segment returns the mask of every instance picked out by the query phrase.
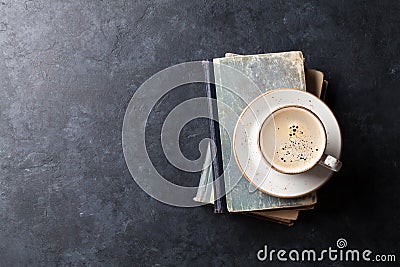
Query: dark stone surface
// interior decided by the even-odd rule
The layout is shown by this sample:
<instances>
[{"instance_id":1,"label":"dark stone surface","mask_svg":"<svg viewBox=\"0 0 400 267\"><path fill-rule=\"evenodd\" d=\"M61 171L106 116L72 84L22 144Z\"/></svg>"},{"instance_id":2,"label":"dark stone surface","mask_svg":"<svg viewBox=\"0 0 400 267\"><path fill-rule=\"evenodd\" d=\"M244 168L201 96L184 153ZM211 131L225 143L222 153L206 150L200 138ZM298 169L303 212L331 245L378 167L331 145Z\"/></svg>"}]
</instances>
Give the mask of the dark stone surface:
<instances>
[{"instance_id":1,"label":"dark stone surface","mask_svg":"<svg viewBox=\"0 0 400 267\"><path fill-rule=\"evenodd\" d=\"M350 248L370 249L376 253L397 253L400 246L400 174L399 121L400 43L400 4L396 1L261 1L251 3L192 1L20 1L2 0L0 6L0 266L34 265L133 265L193 265L216 264L252 265L257 263L256 252L266 244L273 248L314 248L318 250L333 246L339 237L346 238ZM146 195L133 181L125 165L121 144L121 130L125 108L137 88L154 73L173 64L221 56L227 51L250 54L302 49L309 67L323 69L329 81L328 102L341 124L343 133L343 170L320 190L318 206L312 211L302 212L296 225L291 228L240 215L216 216L209 207L186 209L167 206ZM188 125L181 135L184 153L190 158L198 157L197 145L207 132L205 121L201 120ZM200 174L185 174L167 164L154 137L154 159L168 177L184 184L195 184ZM158 108L170 106L199 93L194 90L190 93L179 89ZM152 129L156 132L162 116L154 116ZM341 266L344 262L328 263L324 265ZM192 129L197 129L199 135L192 135Z\"/></svg>"}]
</instances>

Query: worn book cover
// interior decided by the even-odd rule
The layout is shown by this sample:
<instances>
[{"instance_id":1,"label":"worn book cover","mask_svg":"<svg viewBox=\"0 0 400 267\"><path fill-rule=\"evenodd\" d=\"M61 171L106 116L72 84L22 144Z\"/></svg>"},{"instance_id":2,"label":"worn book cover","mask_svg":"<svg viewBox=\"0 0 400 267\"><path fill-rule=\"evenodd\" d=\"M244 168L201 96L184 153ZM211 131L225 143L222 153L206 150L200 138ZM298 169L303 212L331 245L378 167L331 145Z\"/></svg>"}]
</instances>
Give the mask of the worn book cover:
<instances>
[{"instance_id":1,"label":"worn book cover","mask_svg":"<svg viewBox=\"0 0 400 267\"><path fill-rule=\"evenodd\" d=\"M220 125L220 138L226 197L227 208L229 212L238 212L262 210L296 208L307 206L312 206L316 201L316 195L314 192L302 197L294 198L280 198L271 196L253 188L242 175L233 157L231 140L238 117L246 106L255 98L266 91L281 88L295 88L305 91L306 86L303 54L299 51L275 53L256 55L240 55L213 59L216 88L218 118Z\"/></svg>"}]
</instances>

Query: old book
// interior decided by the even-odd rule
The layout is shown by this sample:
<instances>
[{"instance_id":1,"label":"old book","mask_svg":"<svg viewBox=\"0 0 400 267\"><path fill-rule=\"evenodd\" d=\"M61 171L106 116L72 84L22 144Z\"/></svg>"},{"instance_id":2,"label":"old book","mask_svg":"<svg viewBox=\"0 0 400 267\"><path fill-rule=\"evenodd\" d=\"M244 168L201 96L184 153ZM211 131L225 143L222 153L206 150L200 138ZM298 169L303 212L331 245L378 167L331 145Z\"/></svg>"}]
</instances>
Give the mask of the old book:
<instances>
[{"instance_id":1,"label":"old book","mask_svg":"<svg viewBox=\"0 0 400 267\"><path fill-rule=\"evenodd\" d=\"M223 176L222 156L220 143L219 126L213 119L209 119L210 135L211 138L217 146L208 146L206 160L205 164L209 164L202 174L200 185L197 195L193 200L204 203L209 203L214 202L214 213L222 213L227 212L227 209L224 189L224 179L216 179L220 176ZM208 104L210 118L217 118L217 107L214 101L216 97L215 85L210 81L213 81L213 71L210 67L211 63L207 61L203 61L203 65L205 74L206 86L206 93L209 101ZM294 210L289 212L277 211L271 212L274 220L278 219L287 220L286 214L291 213L292 218L293 216L297 217L298 211ZM254 215L260 216L269 217L269 211L261 211ZM215 159L211 162L211 155L216 155ZM203 182L209 182L208 187ZM201 187L205 190L200 190ZM283 214L281 217L278 215Z\"/></svg>"},{"instance_id":2,"label":"old book","mask_svg":"<svg viewBox=\"0 0 400 267\"><path fill-rule=\"evenodd\" d=\"M212 168L210 150L209 146L207 153L205 165L206 167L202 173L197 194L194 199L196 201L209 204L213 203L215 199L214 196L214 190L213 181L215 178L212 173L213 172ZM246 214L250 214L254 217L262 218L289 225L292 225L294 220L296 220L300 210L304 210L313 208L315 203L303 206L296 209L290 208L286 210L282 209L276 210L267 210L248 212L243 212ZM306 69L305 73L306 85L307 91L323 99L325 93L327 88L327 81L323 79L323 73L319 71L310 69ZM226 57L238 56L237 54L227 53ZM210 80L210 75L208 75L208 80ZM206 94L210 95L210 91ZM210 90L209 86L207 90Z\"/></svg>"},{"instance_id":3,"label":"old book","mask_svg":"<svg viewBox=\"0 0 400 267\"><path fill-rule=\"evenodd\" d=\"M206 91L207 98L208 102L209 126L210 137L217 145L208 147L212 155L215 155L215 159L211 163L214 193L214 213L223 213L227 212L227 208L225 192L225 186L223 176L223 171L222 154L220 151L221 147L220 132L219 125L217 121L218 114L217 111L217 107L215 102L216 98L216 91L214 82L214 78L213 65L208 61L202 61L203 65L205 77ZM219 180L218 177L222 177Z\"/></svg>"},{"instance_id":4,"label":"old book","mask_svg":"<svg viewBox=\"0 0 400 267\"><path fill-rule=\"evenodd\" d=\"M238 116L247 105L250 102L265 91L281 88L295 88L305 91L306 85L304 67L304 59L301 51L294 51L292 52L274 53L257 55L233 56L221 58L217 58L213 60L216 86L216 93L218 101L217 105L219 122L223 125L224 129L220 128L221 148L224 174L227 208L229 212L238 212L268 210L276 209L299 208L312 205L316 203L316 196L315 192L308 195L296 198L280 198L271 196L251 187L250 183L244 178L232 156L232 150L230 136L232 137ZM243 76L249 77L252 83L243 80Z\"/></svg>"},{"instance_id":5,"label":"old book","mask_svg":"<svg viewBox=\"0 0 400 267\"><path fill-rule=\"evenodd\" d=\"M245 212L247 213L243 213L243 214L248 216L257 218L282 224L289 226L293 226L295 220L279 219L272 217L260 215L253 212Z\"/></svg>"},{"instance_id":6,"label":"old book","mask_svg":"<svg viewBox=\"0 0 400 267\"><path fill-rule=\"evenodd\" d=\"M306 79L306 88L307 92L309 92L313 94L322 100L326 99L325 98L328 83L324 78L324 74L320 71L312 69L306 69L305 75Z\"/></svg>"}]
</instances>

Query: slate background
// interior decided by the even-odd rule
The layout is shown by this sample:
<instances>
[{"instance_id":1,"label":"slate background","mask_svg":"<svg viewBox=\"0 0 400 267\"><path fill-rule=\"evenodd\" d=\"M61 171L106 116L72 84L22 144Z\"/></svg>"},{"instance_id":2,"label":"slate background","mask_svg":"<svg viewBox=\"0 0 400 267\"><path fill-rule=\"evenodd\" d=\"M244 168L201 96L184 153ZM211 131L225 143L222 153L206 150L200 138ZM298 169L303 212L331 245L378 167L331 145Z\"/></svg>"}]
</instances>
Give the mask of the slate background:
<instances>
[{"instance_id":1,"label":"slate background","mask_svg":"<svg viewBox=\"0 0 400 267\"><path fill-rule=\"evenodd\" d=\"M22 1L0 0L0 266L43 265L201 265L206 264L257 265L256 252L266 244L272 248L313 248L320 250L334 245L339 237L347 238L349 248L370 249L377 253L397 253L400 246L399 147L400 16L400 3L396 1L258 1L251 2L168 1ZM296 225L291 228L244 216L214 216L209 207L186 209L167 206L147 196L133 181L124 162L121 144L121 130L125 108L139 85L158 71L177 63L221 56L227 51L247 54L280 51L303 50L308 67L322 69L329 80L328 102L341 124L343 133L343 169L320 190L318 206L312 211L302 212ZM175 90L161 102L151 119L148 130L157 134L168 109L182 101L203 94L196 85ZM154 162L165 175L182 184L197 184L199 173L187 174L169 166L160 150L159 136L149 138ZM198 157L197 144L208 134L204 119L187 124L181 135L182 149L189 159ZM326 262L324 266L342 266L345 262Z\"/></svg>"}]
</instances>

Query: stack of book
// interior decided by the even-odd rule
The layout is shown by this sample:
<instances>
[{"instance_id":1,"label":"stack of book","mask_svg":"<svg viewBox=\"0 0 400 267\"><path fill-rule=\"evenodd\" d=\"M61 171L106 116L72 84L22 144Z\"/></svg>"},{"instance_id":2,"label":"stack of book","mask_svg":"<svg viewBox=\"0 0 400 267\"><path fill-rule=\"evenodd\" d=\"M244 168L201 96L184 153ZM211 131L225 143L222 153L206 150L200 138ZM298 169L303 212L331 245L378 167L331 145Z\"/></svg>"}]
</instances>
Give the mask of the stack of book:
<instances>
[{"instance_id":1,"label":"stack of book","mask_svg":"<svg viewBox=\"0 0 400 267\"><path fill-rule=\"evenodd\" d=\"M209 100L209 110L210 120L210 135L215 145L209 144L204 169L201 174L198 192L193 201L209 204L214 204L214 213L241 213L266 219L291 226L297 218L300 210L312 209L317 201L317 195L315 191L304 196L293 198L282 198L269 195L253 187L243 176L236 162L231 160L232 148L230 137L234 131L238 116L249 103L242 99L249 100L254 99L265 91L281 88L294 88L312 93L323 100L325 96L328 84L322 72L304 68L304 56L299 50L290 52L274 53L254 55L240 55L228 53L223 58L216 58L211 61L203 61L206 83L206 90ZM234 75L225 71L221 66L232 68L248 77L261 92L256 90L250 90L236 82ZM230 106L228 112L226 106ZM215 99L219 101L211 101Z\"/></svg>"}]
</instances>

